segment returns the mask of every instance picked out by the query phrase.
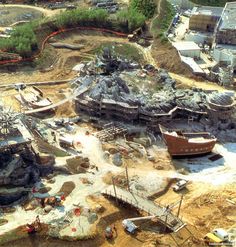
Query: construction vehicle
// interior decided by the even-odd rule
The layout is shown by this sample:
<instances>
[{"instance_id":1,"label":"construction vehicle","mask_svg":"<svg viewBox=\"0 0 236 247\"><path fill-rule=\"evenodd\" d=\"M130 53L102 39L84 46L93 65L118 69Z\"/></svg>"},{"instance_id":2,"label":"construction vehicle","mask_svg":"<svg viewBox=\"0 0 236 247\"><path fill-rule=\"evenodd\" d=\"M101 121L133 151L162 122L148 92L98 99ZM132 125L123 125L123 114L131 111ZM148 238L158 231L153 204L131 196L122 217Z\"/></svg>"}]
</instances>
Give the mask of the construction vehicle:
<instances>
[{"instance_id":1,"label":"construction vehicle","mask_svg":"<svg viewBox=\"0 0 236 247\"><path fill-rule=\"evenodd\" d=\"M208 245L221 244L222 242L223 241L212 233L207 233L204 238L204 242Z\"/></svg>"},{"instance_id":2,"label":"construction vehicle","mask_svg":"<svg viewBox=\"0 0 236 247\"><path fill-rule=\"evenodd\" d=\"M142 33L142 28L139 28L135 30L135 32L134 30L132 34L128 35L128 39L131 43L132 42L138 41L138 40Z\"/></svg>"},{"instance_id":3,"label":"construction vehicle","mask_svg":"<svg viewBox=\"0 0 236 247\"><path fill-rule=\"evenodd\" d=\"M129 41L131 42L135 42L142 46L147 47L151 44L150 42L152 39L152 37L146 35L148 34L145 34L144 29L140 27L141 28L136 29L132 34L130 34L127 36Z\"/></svg>"},{"instance_id":4,"label":"construction vehicle","mask_svg":"<svg viewBox=\"0 0 236 247\"><path fill-rule=\"evenodd\" d=\"M133 223L136 221L145 220L149 220L154 218L157 216L148 216L144 217L140 217L134 218L125 219L122 221L122 225L123 227L128 233L133 234L137 231L138 227L138 226Z\"/></svg>"},{"instance_id":5,"label":"construction vehicle","mask_svg":"<svg viewBox=\"0 0 236 247\"><path fill-rule=\"evenodd\" d=\"M211 233L215 235L215 236L219 238L223 241L228 241L229 239L229 235L224 229L220 228L216 229L214 229Z\"/></svg>"},{"instance_id":6,"label":"construction vehicle","mask_svg":"<svg viewBox=\"0 0 236 247\"><path fill-rule=\"evenodd\" d=\"M172 188L175 192L179 191L186 187L187 183L189 182L185 180L179 180Z\"/></svg>"}]
</instances>

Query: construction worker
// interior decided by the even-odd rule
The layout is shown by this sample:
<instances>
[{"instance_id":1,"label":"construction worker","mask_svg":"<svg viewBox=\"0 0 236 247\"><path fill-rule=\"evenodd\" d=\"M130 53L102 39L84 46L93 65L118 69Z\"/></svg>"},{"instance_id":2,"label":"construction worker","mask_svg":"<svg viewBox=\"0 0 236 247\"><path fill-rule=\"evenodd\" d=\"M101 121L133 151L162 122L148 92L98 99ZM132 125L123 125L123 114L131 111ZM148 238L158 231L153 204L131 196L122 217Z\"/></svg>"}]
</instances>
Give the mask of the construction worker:
<instances>
[{"instance_id":1,"label":"construction worker","mask_svg":"<svg viewBox=\"0 0 236 247\"><path fill-rule=\"evenodd\" d=\"M36 233L36 230L34 224L27 224L26 227L27 233L30 234Z\"/></svg>"}]
</instances>

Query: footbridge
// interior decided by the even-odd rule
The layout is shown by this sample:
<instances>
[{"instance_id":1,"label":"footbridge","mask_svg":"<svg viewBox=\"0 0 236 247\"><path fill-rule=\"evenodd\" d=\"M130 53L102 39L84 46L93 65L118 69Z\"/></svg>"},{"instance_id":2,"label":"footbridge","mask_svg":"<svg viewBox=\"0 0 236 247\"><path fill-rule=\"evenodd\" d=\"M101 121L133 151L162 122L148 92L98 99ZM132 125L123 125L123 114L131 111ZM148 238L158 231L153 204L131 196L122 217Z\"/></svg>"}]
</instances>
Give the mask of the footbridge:
<instances>
[{"instance_id":1,"label":"footbridge","mask_svg":"<svg viewBox=\"0 0 236 247\"><path fill-rule=\"evenodd\" d=\"M101 193L105 196L112 197L124 202L138 209L146 212L151 216L156 216L154 217L158 219L158 221L174 232L178 232L181 229L186 225L181 219L176 216L169 210L167 208L154 203L154 202L147 199L139 195L121 188L117 187L114 189L113 185L106 187Z\"/></svg>"},{"instance_id":2,"label":"footbridge","mask_svg":"<svg viewBox=\"0 0 236 247\"><path fill-rule=\"evenodd\" d=\"M56 103L52 104L51 105L39 108L25 111L24 113L29 115L32 114L39 112L47 111L51 109L55 109L55 108L72 100L84 93L89 89L89 87L85 87L85 88L79 90L75 90L75 92L62 100Z\"/></svg>"}]
</instances>

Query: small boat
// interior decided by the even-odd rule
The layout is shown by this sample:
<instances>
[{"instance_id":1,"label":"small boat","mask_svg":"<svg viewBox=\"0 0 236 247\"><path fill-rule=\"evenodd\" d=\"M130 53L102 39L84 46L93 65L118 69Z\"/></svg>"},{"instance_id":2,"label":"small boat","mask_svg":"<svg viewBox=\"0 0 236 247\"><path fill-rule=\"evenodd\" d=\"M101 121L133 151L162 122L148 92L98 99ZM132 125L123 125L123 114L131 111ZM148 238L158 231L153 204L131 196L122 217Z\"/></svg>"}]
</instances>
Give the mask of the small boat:
<instances>
[{"instance_id":1,"label":"small boat","mask_svg":"<svg viewBox=\"0 0 236 247\"><path fill-rule=\"evenodd\" d=\"M184 133L180 130L170 130L160 125L159 126L160 130L162 134L162 136L167 146L169 154L172 156L189 156L210 153L214 147L216 143L217 139L212 135L208 132L188 133Z\"/></svg>"}]
</instances>

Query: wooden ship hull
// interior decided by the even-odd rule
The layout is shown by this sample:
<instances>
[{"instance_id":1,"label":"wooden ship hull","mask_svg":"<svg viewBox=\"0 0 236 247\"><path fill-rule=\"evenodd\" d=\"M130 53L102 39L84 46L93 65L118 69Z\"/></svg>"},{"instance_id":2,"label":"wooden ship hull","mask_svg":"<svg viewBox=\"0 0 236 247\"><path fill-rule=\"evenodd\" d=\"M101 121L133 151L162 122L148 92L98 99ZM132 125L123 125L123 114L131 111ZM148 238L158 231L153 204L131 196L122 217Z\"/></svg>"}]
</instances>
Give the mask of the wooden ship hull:
<instances>
[{"instance_id":1,"label":"wooden ship hull","mask_svg":"<svg viewBox=\"0 0 236 247\"><path fill-rule=\"evenodd\" d=\"M159 126L160 130L162 134L162 136L167 146L169 154L172 156L189 156L200 155L208 153L210 153L214 147L216 143L217 139L209 133L208 132L190 133L184 133L181 131L175 131L169 130L164 127L160 125Z\"/></svg>"},{"instance_id":2,"label":"wooden ship hull","mask_svg":"<svg viewBox=\"0 0 236 247\"><path fill-rule=\"evenodd\" d=\"M21 91L23 90L19 90L19 95L16 96L16 99L20 101L22 105L26 107L28 110L31 109L37 109L49 106L53 104L51 100L48 98L44 98L43 92L38 88L34 86ZM46 113L50 113L54 112L54 109L50 109L50 110L43 111L43 113L48 112Z\"/></svg>"}]
</instances>

